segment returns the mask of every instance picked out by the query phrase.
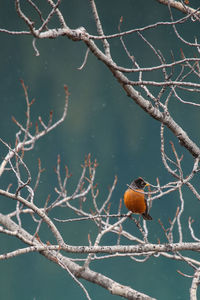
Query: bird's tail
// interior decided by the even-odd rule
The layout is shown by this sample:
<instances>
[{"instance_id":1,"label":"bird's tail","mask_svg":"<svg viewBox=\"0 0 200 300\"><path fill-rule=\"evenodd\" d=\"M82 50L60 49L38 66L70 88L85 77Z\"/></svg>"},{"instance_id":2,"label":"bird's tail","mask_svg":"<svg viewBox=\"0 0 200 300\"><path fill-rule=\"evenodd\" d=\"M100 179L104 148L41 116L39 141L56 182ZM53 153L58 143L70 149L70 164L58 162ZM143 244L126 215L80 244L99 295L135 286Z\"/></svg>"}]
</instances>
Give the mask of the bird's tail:
<instances>
[{"instance_id":1,"label":"bird's tail","mask_svg":"<svg viewBox=\"0 0 200 300\"><path fill-rule=\"evenodd\" d=\"M152 220L152 217L146 212L142 214L143 219L146 220Z\"/></svg>"}]
</instances>

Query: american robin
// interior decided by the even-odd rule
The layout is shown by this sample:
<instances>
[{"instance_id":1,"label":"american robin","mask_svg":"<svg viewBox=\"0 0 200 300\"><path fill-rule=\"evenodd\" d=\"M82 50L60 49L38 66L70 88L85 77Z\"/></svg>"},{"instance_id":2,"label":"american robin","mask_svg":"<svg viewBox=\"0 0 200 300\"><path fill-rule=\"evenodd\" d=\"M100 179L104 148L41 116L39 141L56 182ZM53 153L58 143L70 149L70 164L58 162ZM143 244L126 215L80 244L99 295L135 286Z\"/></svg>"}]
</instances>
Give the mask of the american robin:
<instances>
[{"instance_id":1,"label":"american robin","mask_svg":"<svg viewBox=\"0 0 200 300\"><path fill-rule=\"evenodd\" d=\"M139 177L131 183L130 188L127 189L124 194L124 203L127 208L134 213L142 215L143 219L148 220L152 220L152 218L148 213L148 208L147 203L143 190L145 187L146 186L150 185L142 179L144 178Z\"/></svg>"}]
</instances>

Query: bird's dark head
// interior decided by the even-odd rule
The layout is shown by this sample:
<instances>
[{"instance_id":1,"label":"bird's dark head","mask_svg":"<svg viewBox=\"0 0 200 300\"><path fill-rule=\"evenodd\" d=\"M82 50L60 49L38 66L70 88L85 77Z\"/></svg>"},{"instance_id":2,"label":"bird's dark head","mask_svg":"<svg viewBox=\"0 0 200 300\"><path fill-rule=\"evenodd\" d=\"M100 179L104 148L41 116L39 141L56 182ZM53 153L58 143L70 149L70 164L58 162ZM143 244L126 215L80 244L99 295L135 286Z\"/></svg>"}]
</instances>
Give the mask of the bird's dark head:
<instances>
[{"instance_id":1,"label":"bird's dark head","mask_svg":"<svg viewBox=\"0 0 200 300\"><path fill-rule=\"evenodd\" d=\"M144 189L146 185L147 186L150 185L146 182L145 182L143 178L140 177L136 179L132 182L132 185L140 189Z\"/></svg>"}]
</instances>

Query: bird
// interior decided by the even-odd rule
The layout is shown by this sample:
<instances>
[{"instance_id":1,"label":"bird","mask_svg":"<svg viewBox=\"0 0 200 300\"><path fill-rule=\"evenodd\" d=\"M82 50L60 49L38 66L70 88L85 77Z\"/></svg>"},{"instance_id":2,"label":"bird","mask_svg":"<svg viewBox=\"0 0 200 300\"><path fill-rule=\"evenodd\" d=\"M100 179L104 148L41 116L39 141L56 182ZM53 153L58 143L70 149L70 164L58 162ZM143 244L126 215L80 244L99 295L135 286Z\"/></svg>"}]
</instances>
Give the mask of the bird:
<instances>
[{"instance_id":1,"label":"bird","mask_svg":"<svg viewBox=\"0 0 200 300\"><path fill-rule=\"evenodd\" d=\"M148 208L147 201L144 194L144 188L149 185L147 182L145 182L143 178L139 177L132 182L129 188L125 191L124 196L124 203L128 210L136 214L141 214L144 220L152 220L152 218L149 214L148 212Z\"/></svg>"}]
</instances>

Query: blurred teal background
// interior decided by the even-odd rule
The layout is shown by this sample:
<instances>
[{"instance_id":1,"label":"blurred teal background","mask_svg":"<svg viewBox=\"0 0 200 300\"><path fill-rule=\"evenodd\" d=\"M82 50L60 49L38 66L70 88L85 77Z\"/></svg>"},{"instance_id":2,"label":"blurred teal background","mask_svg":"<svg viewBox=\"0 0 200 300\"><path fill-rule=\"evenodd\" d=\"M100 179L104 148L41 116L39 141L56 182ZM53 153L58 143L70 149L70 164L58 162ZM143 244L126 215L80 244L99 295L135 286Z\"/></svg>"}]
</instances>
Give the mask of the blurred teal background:
<instances>
[{"instance_id":1,"label":"blurred teal background","mask_svg":"<svg viewBox=\"0 0 200 300\"><path fill-rule=\"evenodd\" d=\"M69 106L67 118L62 125L36 143L34 151L26 153L26 162L32 172L33 182L37 173L37 160L39 156L46 171L42 175L41 183L36 196L36 203L42 206L48 194L55 198L54 188L57 184L56 176L53 169L56 165L57 155L60 154L63 165L67 165L73 176L69 181L68 192L72 192L81 173L81 165L86 154L91 153L93 158L97 158L99 164L96 181L100 190L99 204L105 200L115 175L119 178L112 198L111 212L116 212L127 183L140 175L153 184L156 184L156 177L163 184L172 179L162 165L160 154L160 124L151 118L126 95L106 67L90 54L85 68L81 71L77 69L82 64L86 48L81 42L76 43L64 38L36 41L41 56L36 57L32 45L32 39L28 36L13 36L0 33L1 50L0 63L1 68L0 77L1 104L0 119L0 137L14 146L16 126L11 120L12 115L21 122L25 122L25 101L20 79L23 79L28 88L30 98L35 98L36 102L32 107L32 117L33 125L37 120L37 116L41 115L44 120L48 120L50 110L54 111L53 120L58 119L62 113L65 95L63 85L67 85L70 91ZM86 299L82 291L67 273L38 254L29 254L6 261L1 261L0 299L21 299L51 300L56 299ZM193 276L193 271L184 263L173 261L161 258L151 258L145 263L137 263L127 258L118 258L92 263L91 268L123 284L161 300L176 299L188 299L191 280L178 274L177 269ZM153 0L133 0L111 1L96 1L105 34L115 33L121 16L123 16L122 30L127 30L163 20L169 20L168 9ZM151 213L155 221L148 223L150 242L167 242L157 221L159 217L167 227L169 218L174 217L179 201L178 192L154 201ZM83 26L92 34L97 34L92 16L89 1L75 1L62 1L61 9L68 25L72 28ZM195 49L190 49L178 42L170 27L147 31L145 35L170 61L170 50L172 49L176 58L180 56L180 47L184 50L185 56L194 55ZM178 122L189 134L198 145L199 141L199 109L181 105L175 99L171 106L172 113ZM72 244L88 244L87 238L88 230L94 240L96 229L90 224L62 225L59 226L66 241ZM14 3L4 1L0 5L0 27L12 30L27 30L15 11ZM158 62L146 46L135 35L126 39L130 51L142 66L150 66ZM195 229L199 231L199 203L188 190L184 190L185 212L182 218L185 222L184 241L191 240L187 227L188 217L196 218ZM131 67L119 40L111 40L113 58L122 66ZM119 299L98 286L82 281L87 288L92 299ZM166 131L166 141L173 140L179 154L184 154L183 167L186 176L191 170L192 157L180 147L170 132ZM0 236L1 253L25 246L15 239ZM182 32L185 38L193 41L193 37L199 28L197 23L188 23ZM0 206L1 212L6 212L15 205L2 197ZM70 211L56 210L54 217L70 217ZM15 177L4 176L1 180L1 186L6 187ZM137 229L128 219L124 227L131 232ZM48 13L49 9L45 1L37 1L44 12ZM108 244L114 244L116 240L109 236L104 242ZM6 154L6 149L1 144L1 158ZM159 80L158 73L151 75L151 80ZM190 1L192 6L197 8L198 1ZM31 15L32 11L27 4L25 11ZM58 25L55 19L51 27ZM45 225L41 234L45 234L46 230ZM173 154L167 144L168 153ZM174 12L177 17L182 14ZM196 103L200 100L195 96ZM198 177L194 183L198 184Z\"/></svg>"}]
</instances>

